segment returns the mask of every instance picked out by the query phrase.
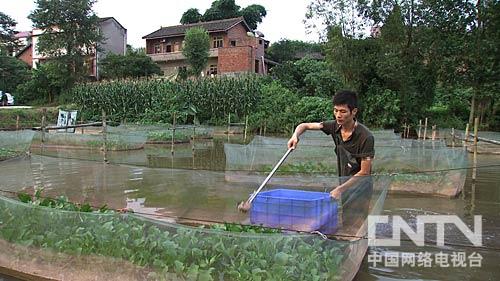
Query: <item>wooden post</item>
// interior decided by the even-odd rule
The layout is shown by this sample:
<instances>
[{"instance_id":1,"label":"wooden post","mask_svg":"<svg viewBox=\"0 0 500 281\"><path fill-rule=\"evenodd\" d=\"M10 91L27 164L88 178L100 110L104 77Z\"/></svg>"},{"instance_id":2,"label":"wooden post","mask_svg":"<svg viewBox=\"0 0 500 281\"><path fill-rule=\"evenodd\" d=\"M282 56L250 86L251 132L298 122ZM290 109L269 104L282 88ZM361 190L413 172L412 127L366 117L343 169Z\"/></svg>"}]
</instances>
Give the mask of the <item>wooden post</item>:
<instances>
[{"instance_id":1,"label":"wooden post","mask_svg":"<svg viewBox=\"0 0 500 281\"><path fill-rule=\"evenodd\" d=\"M194 152L195 148L195 142L196 130L195 132L196 127L194 123L193 125L193 129L192 144L192 149Z\"/></svg>"},{"instance_id":2,"label":"wooden post","mask_svg":"<svg viewBox=\"0 0 500 281\"><path fill-rule=\"evenodd\" d=\"M41 130L41 141L42 147L45 141L45 131L46 115L46 108L43 108L42 113Z\"/></svg>"},{"instance_id":3,"label":"wooden post","mask_svg":"<svg viewBox=\"0 0 500 281\"><path fill-rule=\"evenodd\" d=\"M466 124L465 134L464 141L466 145L468 143L469 133L469 123Z\"/></svg>"},{"instance_id":4,"label":"wooden post","mask_svg":"<svg viewBox=\"0 0 500 281\"><path fill-rule=\"evenodd\" d=\"M173 125L172 129L171 146L171 153L174 154L174 142L175 138L176 122L176 112L174 112L173 115Z\"/></svg>"},{"instance_id":5,"label":"wooden post","mask_svg":"<svg viewBox=\"0 0 500 281\"><path fill-rule=\"evenodd\" d=\"M84 124L83 114L81 112L81 124ZM84 134L84 128L82 125L81 130L81 134Z\"/></svg>"},{"instance_id":6,"label":"wooden post","mask_svg":"<svg viewBox=\"0 0 500 281\"><path fill-rule=\"evenodd\" d=\"M245 122L244 137L244 141L245 143L247 138L248 122L248 116L247 114L245 118Z\"/></svg>"},{"instance_id":7,"label":"wooden post","mask_svg":"<svg viewBox=\"0 0 500 281\"><path fill-rule=\"evenodd\" d=\"M67 115L65 132L68 132L68 128L67 128L70 124L71 111L67 111L68 115Z\"/></svg>"},{"instance_id":8,"label":"wooden post","mask_svg":"<svg viewBox=\"0 0 500 281\"><path fill-rule=\"evenodd\" d=\"M451 129L452 139L452 146L454 149L455 145L455 132L454 128Z\"/></svg>"},{"instance_id":9,"label":"wooden post","mask_svg":"<svg viewBox=\"0 0 500 281\"><path fill-rule=\"evenodd\" d=\"M422 122L421 118L419 121L418 137L419 140L421 137Z\"/></svg>"},{"instance_id":10,"label":"wooden post","mask_svg":"<svg viewBox=\"0 0 500 281\"><path fill-rule=\"evenodd\" d=\"M231 119L230 112L228 115L228 122L227 133L229 136L230 131L230 127Z\"/></svg>"},{"instance_id":11,"label":"wooden post","mask_svg":"<svg viewBox=\"0 0 500 281\"><path fill-rule=\"evenodd\" d=\"M16 117L16 130L19 130L19 119L20 119L18 114Z\"/></svg>"},{"instance_id":12,"label":"wooden post","mask_svg":"<svg viewBox=\"0 0 500 281\"><path fill-rule=\"evenodd\" d=\"M477 116L474 121L474 134L473 159L473 163L472 180L475 181L476 179L477 171L476 166L477 168L477 151L478 133L479 119Z\"/></svg>"},{"instance_id":13,"label":"wooden post","mask_svg":"<svg viewBox=\"0 0 500 281\"><path fill-rule=\"evenodd\" d=\"M427 134L427 128L428 122L428 118L425 118L424 129L423 139L426 140Z\"/></svg>"},{"instance_id":14,"label":"wooden post","mask_svg":"<svg viewBox=\"0 0 500 281\"><path fill-rule=\"evenodd\" d=\"M102 127L103 135L103 143L104 163L108 163L107 154L107 128L106 117L106 113L104 109L102 111L102 123L103 129Z\"/></svg>"},{"instance_id":15,"label":"wooden post","mask_svg":"<svg viewBox=\"0 0 500 281\"><path fill-rule=\"evenodd\" d=\"M263 135L265 136L266 135L267 127L267 121L264 121L264 128Z\"/></svg>"},{"instance_id":16,"label":"wooden post","mask_svg":"<svg viewBox=\"0 0 500 281\"><path fill-rule=\"evenodd\" d=\"M434 141L436 138L436 125L433 125L432 128L432 140Z\"/></svg>"}]
</instances>

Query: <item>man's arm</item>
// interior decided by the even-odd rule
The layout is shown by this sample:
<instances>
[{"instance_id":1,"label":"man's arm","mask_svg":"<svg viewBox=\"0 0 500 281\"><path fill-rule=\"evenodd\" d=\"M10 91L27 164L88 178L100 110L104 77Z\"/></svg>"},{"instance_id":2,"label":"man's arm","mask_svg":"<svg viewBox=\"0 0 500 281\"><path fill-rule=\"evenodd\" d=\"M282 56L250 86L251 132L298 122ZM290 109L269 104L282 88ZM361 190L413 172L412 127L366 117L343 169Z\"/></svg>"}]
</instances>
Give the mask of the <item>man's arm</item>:
<instances>
[{"instance_id":1,"label":"man's arm","mask_svg":"<svg viewBox=\"0 0 500 281\"><path fill-rule=\"evenodd\" d=\"M290 148L295 149L299 140L299 136L304 132L308 130L321 130L323 127L323 123L315 122L317 123L302 123L297 126L292 136L288 142L288 148Z\"/></svg>"},{"instance_id":2,"label":"man's arm","mask_svg":"<svg viewBox=\"0 0 500 281\"><path fill-rule=\"evenodd\" d=\"M334 189L330 192L331 197L335 198L336 200L340 199L342 193L352 186L357 184L356 183L364 176L371 176L372 158L366 157L368 158L363 158L361 161L361 166L360 171L344 183L340 185Z\"/></svg>"}]
</instances>

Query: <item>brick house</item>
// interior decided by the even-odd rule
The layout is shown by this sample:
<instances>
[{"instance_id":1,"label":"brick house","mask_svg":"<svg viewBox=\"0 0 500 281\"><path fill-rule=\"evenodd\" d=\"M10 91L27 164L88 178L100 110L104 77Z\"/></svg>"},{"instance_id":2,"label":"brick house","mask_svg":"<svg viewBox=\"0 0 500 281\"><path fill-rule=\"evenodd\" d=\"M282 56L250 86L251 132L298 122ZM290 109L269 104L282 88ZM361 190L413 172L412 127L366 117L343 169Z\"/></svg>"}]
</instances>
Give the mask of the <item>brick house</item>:
<instances>
[{"instance_id":1,"label":"brick house","mask_svg":"<svg viewBox=\"0 0 500 281\"><path fill-rule=\"evenodd\" d=\"M177 74L179 68L187 67L187 63L182 53L182 49L184 42L184 37L187 30L194 27L201 27L208 31L210 39L209 60L203 75L236 75L244 73L253 73L266 74L268 69L267 62L264 58L264 52L270 42L264 39L262 33L256 32L260 36L256 36L242 17L191 24L163 27L143 37L146 41L146 54L161 67L165 75Z\"/></svg>"},{"instance_id":2,"label":"brick house","mask_svg":"<svg viewBox=\"0 0 500 281\"><path fill-rule=\"evenodd\" d=\"M109 53L125 55L127 40L127 31L114 17L107 17L105 18L99 18L99 29L104 39L98 46L99 52L95 52L87 58L86 57L85 63L88 68L88 72L89 76L99 79L99 66L98 62L104 58ZM50 59L37 51L37 46L40 36L44 34L44 30L38 29L34 29L30 32L26 33L27 45L14 56L27 63L31 67L36 69L38 65Z\"/></svg>"}]
</instances>

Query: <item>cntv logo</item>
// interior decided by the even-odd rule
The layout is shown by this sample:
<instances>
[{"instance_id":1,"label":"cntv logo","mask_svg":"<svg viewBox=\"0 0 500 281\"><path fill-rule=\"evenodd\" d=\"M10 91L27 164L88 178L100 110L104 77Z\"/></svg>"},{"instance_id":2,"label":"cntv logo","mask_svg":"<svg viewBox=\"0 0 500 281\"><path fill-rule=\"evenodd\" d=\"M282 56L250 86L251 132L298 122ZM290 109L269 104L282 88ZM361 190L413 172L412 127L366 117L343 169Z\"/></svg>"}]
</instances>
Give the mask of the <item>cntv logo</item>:
<instances>
[{"instance_id":1,"label":"cntv logo","mask_svg":"<svg viewBox=\"0 0 500 281\"><path fill-rule=\"evenodd\" d=\"M457 216L453 215L422 215L416 217L416 230L413 230L401 216L392 216L392 238L376 238L376 230L377 224L389 224L389 216L385 215L370 215L368 218L368 240L369 246L401 246L401 231L403 231L414 244L418 246L425 246L425 225L436 224L436 245L440 246L444 246L445 236L445 224L454 224L470 242L475 246L482 246L482 216L478 215L474 216L474 232Z\"/></svg>"}]
</instances>

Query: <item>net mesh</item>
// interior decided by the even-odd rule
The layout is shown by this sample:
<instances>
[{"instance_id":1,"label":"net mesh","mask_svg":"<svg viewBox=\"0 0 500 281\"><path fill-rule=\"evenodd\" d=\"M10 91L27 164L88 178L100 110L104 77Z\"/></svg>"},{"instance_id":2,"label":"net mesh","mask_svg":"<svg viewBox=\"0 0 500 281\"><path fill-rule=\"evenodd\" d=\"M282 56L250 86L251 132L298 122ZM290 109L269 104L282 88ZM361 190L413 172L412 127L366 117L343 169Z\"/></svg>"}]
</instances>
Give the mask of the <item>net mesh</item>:
<instances>
[{"instance_id":1,"label":"net mesh","mask_svg":"<svg viewBox=\"0 0 500 281\"><path fill-rule=\"evenodd\" d=\"M0 162L2 173L0 204L0 266L20 272L54 279L75 280L352 280L367 250L366 219L369 214L380 214L388 189L451 196L463 183L467 156L465 150L446 148L443 141L402 140L391 131L375 131L375 148L374 175L369 177L341 178L337 176L337 164L332 139L321 132L308 132L302 136L299 144L256 198L248 214L239 213L236 208L237 203L248 198L258 187L286 150L287 138L256 136L249 144L235 143L228 139L179 143L174 146L148 145L154 134L168 140L171 128L163 126L126 126L110 127L109 134L125 137L124 142L145 146L140 150L111 151L108 157L110 164L103 164L101 150L51 149L14 161ZM21 191L32 194L41 187L45 196L53 198L63 195L73 202L88 202L94 206L107 205L110 209L128 208L135 213L85 213L25 204L11 198ZM234 232L207 228L212 224L221 224L225 222L281 228L281 233ZM47 135L47 143L79 145L88 141L72 141L68 133ZM186 135L213 135L213 130L189 127L176 129L176 133L186 129ZM329 192L343 182L350 182L350 187L336 200L331 199ZM88 128L83 135L102 139L97 128ZM329 235L329 239L323 239L315 230ZM186 226L201 224L206 227Z\"/></svg>"},{"instance_id":2,"label":"net mesh","mask_svg":"<svg viewBox=\"0 0 500 281\"><path fill-rule=\"evenodd\" d=\"M33 137L36 132L29 130L21 130L17 131L0 131L0 160L10 158L19 155L28 151L31 145Z\"/></svg>"}]
</instances>

